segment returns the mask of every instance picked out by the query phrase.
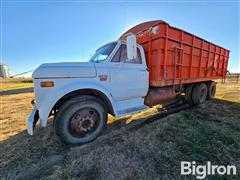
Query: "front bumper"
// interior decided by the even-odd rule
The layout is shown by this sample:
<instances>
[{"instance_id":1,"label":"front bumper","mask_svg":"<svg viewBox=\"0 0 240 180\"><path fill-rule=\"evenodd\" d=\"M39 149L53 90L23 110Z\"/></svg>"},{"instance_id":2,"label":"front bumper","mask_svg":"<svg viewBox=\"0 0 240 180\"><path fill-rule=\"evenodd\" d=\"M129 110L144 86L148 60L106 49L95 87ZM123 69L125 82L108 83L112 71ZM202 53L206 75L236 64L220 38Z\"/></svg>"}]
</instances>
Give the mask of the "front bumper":
<instances>
[{"instance_id":1,"label":"front bumper","mask_svg":"<svg viewBox=\"0 0 240 180\"><path fill-rule=\"evenodd\" d=\"M37 122L39 119L39 112L36 107L34 107L28 119L27 124L27 130L29 135L33 135L33 131L35 127Z\"/></svg>"}]
</instances>

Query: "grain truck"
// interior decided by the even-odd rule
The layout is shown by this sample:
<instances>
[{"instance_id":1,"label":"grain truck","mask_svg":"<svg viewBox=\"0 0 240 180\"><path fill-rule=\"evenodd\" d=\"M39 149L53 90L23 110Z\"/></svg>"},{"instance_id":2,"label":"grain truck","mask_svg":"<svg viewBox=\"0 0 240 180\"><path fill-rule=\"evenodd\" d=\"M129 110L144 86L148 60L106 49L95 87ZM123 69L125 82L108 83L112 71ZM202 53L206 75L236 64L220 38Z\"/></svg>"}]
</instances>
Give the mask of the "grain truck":
<instances>
[{"instance_id":1,"label":"grain truck","mask_svg":"<svg viewBox=\"0 0 240 180\"><path fill-rule=\"evenodd\" d=\"M29 117L27 124L28 133L32 135L38 119L42 127L46 127L50 116L54 116L54 127L55 133L61 142L71 145L79 145L92 141L98 137L106 125L108 114L118 117L137 113L145 110L155 105L167 102L172 100L179 94L184 93L188 103L197 105L203 103L214 96L216 89L215 79L224 79L226 76L229 54L229 50L221 47L188 32L171 26L167 23L160 20L156 20L137 25L127 31L116 41L108 43L98 48L88 62L79 62L49 63L40 65L33 73L35 99L33 103L34 107Z\"/></svg>"}]
</instances>

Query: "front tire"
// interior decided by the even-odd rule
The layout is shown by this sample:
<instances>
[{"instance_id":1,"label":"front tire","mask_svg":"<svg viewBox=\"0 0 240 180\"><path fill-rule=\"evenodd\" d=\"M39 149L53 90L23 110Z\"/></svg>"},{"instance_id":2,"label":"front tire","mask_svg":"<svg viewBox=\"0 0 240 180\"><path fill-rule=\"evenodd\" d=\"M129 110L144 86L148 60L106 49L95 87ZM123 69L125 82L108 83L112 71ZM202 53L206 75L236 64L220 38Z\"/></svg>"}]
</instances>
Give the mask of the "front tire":
<instances>
[{"instance_id":1,"label":"front tire","mask_svg":"<svg viewBox=\"0 0 240 180\"><path fill-rule=\"evenodd\" d=\"M107 113L103 103L97 98L92 96L79 96L69 100L62 105L59 110L55 119L54 126L55 132L59 140L63 143L69 145L79 145L87 143L92 141L96 139L100 135L106 124L107 120Z\"/></svg>"}]
</instances>

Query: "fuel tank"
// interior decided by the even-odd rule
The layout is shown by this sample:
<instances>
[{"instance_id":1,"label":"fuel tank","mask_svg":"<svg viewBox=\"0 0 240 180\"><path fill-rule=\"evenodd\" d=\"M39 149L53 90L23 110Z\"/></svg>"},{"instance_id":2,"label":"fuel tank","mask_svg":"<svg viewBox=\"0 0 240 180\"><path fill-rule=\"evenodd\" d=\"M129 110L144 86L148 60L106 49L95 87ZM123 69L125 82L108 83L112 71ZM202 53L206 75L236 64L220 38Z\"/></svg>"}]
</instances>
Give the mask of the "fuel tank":
<instances>
[{"instance_id":1,"label":"fuel tank","mask_svg":"<svg viewBox=\"0 0 240 180\"><path fill-rule=\"evenodd\" d=\"M176 97L177 93L176 94L173 88L174 87L163 87L161 88L155 88L149 89L149 90L145 98L144 103L146 105L150 107L151 107L158 104L164 103L168 101L172 100Z\"/></svg>"}]
</instances>

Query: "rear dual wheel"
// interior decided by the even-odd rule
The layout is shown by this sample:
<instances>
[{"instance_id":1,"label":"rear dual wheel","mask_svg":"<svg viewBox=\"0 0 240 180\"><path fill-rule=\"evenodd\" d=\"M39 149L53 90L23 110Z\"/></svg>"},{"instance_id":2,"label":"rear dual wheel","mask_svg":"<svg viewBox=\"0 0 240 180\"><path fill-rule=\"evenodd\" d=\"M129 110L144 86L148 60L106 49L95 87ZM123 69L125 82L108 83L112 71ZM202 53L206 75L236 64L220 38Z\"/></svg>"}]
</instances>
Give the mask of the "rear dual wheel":
<instances>
[{"instance_id":1,"label":"rear dual wheel","mask_svg":"<svg viewBox=\"0 0 240 180\"><path fill-rule=\"evenodd\" d=\"M194 86L194 84L191 84L187 86L185 92L185 99L189 104L193 104L192 95L193 90Z\"/></svg>"},{"instance_id":2,"label":"rear dual wheel","mask_svg":"<svg viewBox=\"0 0 240 180\"><path fill-rule=\"evenodd\" d=\"M186 101L190 104L194 104L196 105L204 103L205 101L213 98L215 94L216 90L216 83L214 82L212 82L207 84L205 83L200 83L195 85L193 84L188 85L186 88L185 93L185 97Z\"/></svg>"},{"instance_id":3,"label":"rear dual wheel","mask_svg":"<svg viewBox=\"0 0 240 180\"><path fill-rule=\"evenodd\" d=\"M208 100L213 99L216 93L216 82L210 82L210 84L209 82L207 86L208 92L207 90L207 95L206 99Z\"/></svg>"},{"instance_id":4,"label":"rear dual wheel","mask_svg":"<svg viewBox=\"0 0 240 180\"><path fill-rule=\"evenodd\" d=\"M192 100L193 104L197 105L200 104L204 103L206 101L207 93L207 87L205 83L202 83L195 85L192 93Z\"/></svg>"}]
</instances>

